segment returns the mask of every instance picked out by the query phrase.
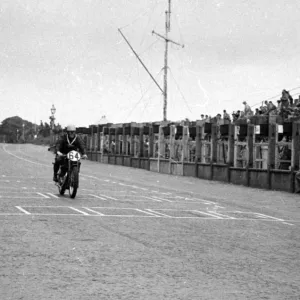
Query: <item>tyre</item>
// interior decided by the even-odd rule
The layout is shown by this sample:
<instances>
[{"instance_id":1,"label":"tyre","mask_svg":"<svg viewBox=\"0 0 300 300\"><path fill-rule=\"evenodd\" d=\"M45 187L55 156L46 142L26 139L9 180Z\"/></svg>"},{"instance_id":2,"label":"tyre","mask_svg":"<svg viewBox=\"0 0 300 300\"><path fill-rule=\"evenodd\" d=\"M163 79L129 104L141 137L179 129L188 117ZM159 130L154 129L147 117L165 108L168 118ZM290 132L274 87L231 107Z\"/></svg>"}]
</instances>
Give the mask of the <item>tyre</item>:
<instances>
[{"instance_id":1,"label":"tyre","mask_svg":"<svg viewBox=\"0 0 300 300\"><path fill-rule=\"evenodd\" d=\"M66 179L64 178L59 178L59 191L60 195L64 195L66 188Z\"/></svg>"},{"instance_id":2,"label":"tyre","mask_svg":"<svg viewBox=\"0 0 300 300\"><path fill-rule=\"evenodd\" d=\"M71 198L75 198L77 192L79 180L78 168L77 167L73 167L70 174L69 181L69 194Z\"/></svg>"}]
</instances>

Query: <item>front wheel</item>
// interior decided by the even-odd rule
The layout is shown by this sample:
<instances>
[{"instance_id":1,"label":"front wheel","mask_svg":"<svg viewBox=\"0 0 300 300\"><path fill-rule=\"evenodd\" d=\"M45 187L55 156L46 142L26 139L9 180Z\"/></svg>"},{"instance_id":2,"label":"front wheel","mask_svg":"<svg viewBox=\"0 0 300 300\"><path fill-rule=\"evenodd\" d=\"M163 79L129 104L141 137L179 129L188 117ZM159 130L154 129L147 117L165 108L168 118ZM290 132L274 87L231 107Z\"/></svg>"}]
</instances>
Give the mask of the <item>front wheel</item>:
<instances>
[{"instance_id":1,"label":"front wheel","mask_svg":"<svg viewBox=\"0 0 300 300\"><path fill-rule=\"evenodd\" d=\"M62 177L61 176L60 177L61 173L60 171L57 177L58 181L58 187L60 195L64 195L66 188L66 183L67 181L66 176Z\"/></svg>"},{"instance_id":2,"label":"front wheel","mask_svg":"<svg viewBox=\"0 0 300 300\"><path fill-rule=\"evenodd\" d=\"M77 167L73 167L70 174L69 181L69 194L71 198L75 198L77 192L79 180L78 168Z\"/></svg>"}]
</instances>

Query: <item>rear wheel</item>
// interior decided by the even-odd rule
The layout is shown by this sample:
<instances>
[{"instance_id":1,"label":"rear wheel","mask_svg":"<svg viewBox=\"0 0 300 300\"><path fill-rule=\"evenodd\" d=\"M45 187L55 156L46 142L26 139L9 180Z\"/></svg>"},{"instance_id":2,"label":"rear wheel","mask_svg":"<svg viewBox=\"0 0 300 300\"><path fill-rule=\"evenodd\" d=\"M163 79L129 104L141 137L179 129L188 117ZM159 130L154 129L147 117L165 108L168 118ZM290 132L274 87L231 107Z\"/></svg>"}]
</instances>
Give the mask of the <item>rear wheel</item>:
<instances>
[{"instance_id":1,"label":"rear wheel","mask_svg":"<svg viewBox=\"0 0 300 300\"><path fill-rule=\"evenodd\" d=\"M75 198L77 192L79 180L78 169L77 167L73 167L71 173L70 172L69 185L69 194L71 198Z\"/></svg>"}]
</instances>

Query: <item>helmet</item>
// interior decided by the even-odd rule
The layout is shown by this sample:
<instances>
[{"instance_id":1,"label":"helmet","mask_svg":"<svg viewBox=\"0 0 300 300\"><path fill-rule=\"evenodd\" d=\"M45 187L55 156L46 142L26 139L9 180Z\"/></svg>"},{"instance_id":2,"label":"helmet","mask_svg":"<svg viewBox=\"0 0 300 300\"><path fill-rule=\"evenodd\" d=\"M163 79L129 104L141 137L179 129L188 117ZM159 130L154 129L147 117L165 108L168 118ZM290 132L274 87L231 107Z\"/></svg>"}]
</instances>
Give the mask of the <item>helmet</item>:
<instances>
[{"instance_id":1,"label":"helmet","mask_svg":"<svg viewBox=\"0 0 300 300\"><path fill-rule=\"evenodd\" d=\"M76 129L75 125L68 125L66 131L69 132L67 131L71 131L75 132L76 130Z\"/></svg>"}]
</instances>

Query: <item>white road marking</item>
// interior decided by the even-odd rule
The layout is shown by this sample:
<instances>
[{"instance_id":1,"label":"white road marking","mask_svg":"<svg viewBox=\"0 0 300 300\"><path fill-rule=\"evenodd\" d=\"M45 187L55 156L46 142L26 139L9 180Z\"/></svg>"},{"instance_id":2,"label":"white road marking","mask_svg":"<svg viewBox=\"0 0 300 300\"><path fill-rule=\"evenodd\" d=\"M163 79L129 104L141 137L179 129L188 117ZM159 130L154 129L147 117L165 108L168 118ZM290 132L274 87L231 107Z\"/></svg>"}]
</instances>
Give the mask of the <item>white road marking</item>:
<instances>
[{"instance_id":1,"label":"white road marking","mask_svg":"<svg viewBox=\"0 0 300 300\"><path fill-rule=\"evenodd\" d=\"M6 148L6 146L2 146L3 150L8 154L13 156L24 161L26 161L37 165L44 166L51 168L52 168L52 166L44 164L39 163L23 158L19 156L15 155L4 148Z\"/></svg>"},{"instance_id":2,"label":"white road marking","mask_svg":"<svg viewBox=\"0 0 300 300\"><path fill-rule=\"evenodd\" d=\"M204 199L198 198L190 198L191 200L195 200L207 203L208 204L214 204L215 206L216 203L212 201Z\"/></svg>"},{"instance_id":3,"label":"white road marking","mask_svg":"<svg viewBox=\"0 0 300 300\"><path fill-rule=\"evenodd\" d=\"M55 198L59 198L59 197L51 193L46 193L49 195Z\"/></svg>"},{"instance_id":4,"label":"white road marking","mask_svg":"<svg viewBox=\"0 0 300 300\"><path fill-rule=\"evenodd\" d=\"M27 215L30 215L31 213L19 206L15 206L15 207Z\"/></svg>"},{"instance_id":5,"label":"white road marking","mask_svg":"<svg viewBox=\"0 0 300 300\"><path fill-rule=\"evenodd\" d=\"M142 209L135 209L135 210L143 213L148 214L152 216L156 216L156 217L159 215L156 215L153 213L141 210Z\"/></svg>"},{"instance_id":6,"label":"white road marking","mask_svg":"<svg viewBox=\"0 0 300 300\"><path fill-rule=\"evenodd\" d=\"M151 196L154 198L162 201L171 202L172 202L174 201L166 199L159 197L155 196Z\"/></svg>"},{"instance_id":7,"label":"white road marking","mask_svg":"<svg viewBox=\"0 0 300 300\"><path fill-rule=\"evenodd\" d=\"M288 225L293 226L295 225L287 222L285 222L285 220L277 218L263 214L259 213L254 213L257 215L262 217L263 218L267 218L274 219L274 220L282 222L282 223Z\"/></svg>"},{"instance_id":8,"label":"white road marking","mask_svg":"<svg viewBox=\"0 0 300 300\"><path fill-rule=\"evenodd\" d=\"M96 214L101 216L105 216L105 215L99 212L89 208L85 207L82 207L85 209Z\"/></svg>"},{"instance_id":9,"label":"white road marking","mask_svg":"<svg viewBox=\"0 0 300 300\"><path fill-rule=\"evenodd\" d=\"M167 218L172 218L172 216L161 213L156 211L157 210L149 209L144 209L151 212L160 216L169 217Z\"/></svg>"},{"instance_id":10,"label":"white road marking","mask_svg":"<svg viewBox=\"0 0 300 300\"><path fill-rule=\"evenodd\" d=\"M224 219L221 217L211 213L207 213L202 211L194 210L191 211L206 215L220 219Z\"/></svg>"},{"instance_id":11,"label":"white road marking","mask_svg":"<svg viewBox=\"0 0 300 300\"><path fill-rule=\"evenodd\" d=\"M113 200L118 201L118 199L108 196L104 195L101 194L100 196Z\"/></svg>"},{"instance_id":12,"label":"white road marking","mask_svg":"<svg viewBox=\"0 0 300 300\"><path fill-rule=\"evenodd\" d=\"M269 218L274 219L278 221L285 221L282 219L276 218L274 217L259 213L253 213L262 218Z\"/></svg>"},{"instance_id":13,"label":"white road marking","mask_svg":"<svg viewBox=\"0 0 300 300\"><path fill-rule=\"evenodd\" d=\"M290 225L291 226L295 226L295 224L293 224L285 222L280 222L283 224Z\"/></svg>"},{"instance_id":14,"label":"white road marking","mask_svg":"<svg viewBox=\"0 0 300 300\"><path fill-rule=\"evenodd\" d=\"M153 201L159 202L163 202L161 200L155 199L151 197L145 196L140 196L143 198L149 199Z\"/></svg>"},{"instance_id":15,"label":"white road marking","mask_svg":"<svg viewBox=\"0 0 300 300\"><path fill-rule=\"evenodd\" d=\"M80 213L84 215L89 216L89 214L85 212L73 207L68 207L71 209Z\"/></svg>"},{"instance_id":16,"label":"white road marking","mask_svg":"<svg viewBox=\"0 0 300 300\"><path fill-rule=\"evenodd\" d=\"M106 201L108 200L104 198L93 194L88 194L88 195L102 200Z\"/></svg>"},{"instance_id":17,"label":"white road marking","mask_svg":"<svg viewBox=\"0 0 300 300\"><path fill-rule=\"evenodd\" d=\"M208 210L208 212L213 214L216 215L220 216L221 218L232 219L236 219L233 217L229 217L231 216L226 215L213 211Z\"/></svg>"},{"instance_id":18,"label":"white road marking","mask_svg":"<svg viewBox=\"0 0 300 300\"><path fill-rule=\"evenodd\" d=\"M42 196L47 199L50 199L50 197L41 193L37 192L37 194Z\"/></svg>"}]
</instances>

